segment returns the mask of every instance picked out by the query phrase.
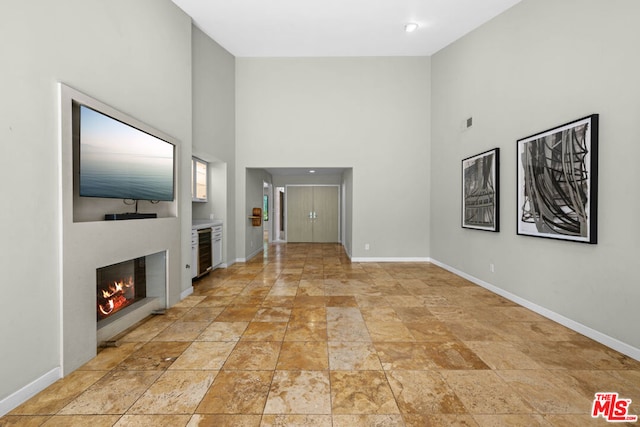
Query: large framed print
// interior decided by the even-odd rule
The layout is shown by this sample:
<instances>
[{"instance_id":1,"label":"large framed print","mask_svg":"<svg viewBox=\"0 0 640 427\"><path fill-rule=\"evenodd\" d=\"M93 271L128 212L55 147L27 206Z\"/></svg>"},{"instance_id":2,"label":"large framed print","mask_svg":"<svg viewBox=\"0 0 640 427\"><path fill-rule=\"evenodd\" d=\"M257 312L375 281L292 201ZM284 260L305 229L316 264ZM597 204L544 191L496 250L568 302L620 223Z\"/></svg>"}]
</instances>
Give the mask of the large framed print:
<instances>
[{"instance_id":1,"label":"large framed print","mask_svg":"<svg viewBox=\"0 0 640 427\"><path fill-rule=\"evenodd\" d=\"M581 242L593 244L597 243L597 189L598 167L598 115L594 114L516 141L517 143L517 234Z\"/></svg>"},{"instance_id":2,"label":"large framed print","mask_svg":"<svg viewBox=\"0 0 640 427\"><path fill-rule=\"evenodd\" d=\"M499 147L491 150L462 160L462 227L495 232L499 231Z\"/></svg>"}]
</instances>

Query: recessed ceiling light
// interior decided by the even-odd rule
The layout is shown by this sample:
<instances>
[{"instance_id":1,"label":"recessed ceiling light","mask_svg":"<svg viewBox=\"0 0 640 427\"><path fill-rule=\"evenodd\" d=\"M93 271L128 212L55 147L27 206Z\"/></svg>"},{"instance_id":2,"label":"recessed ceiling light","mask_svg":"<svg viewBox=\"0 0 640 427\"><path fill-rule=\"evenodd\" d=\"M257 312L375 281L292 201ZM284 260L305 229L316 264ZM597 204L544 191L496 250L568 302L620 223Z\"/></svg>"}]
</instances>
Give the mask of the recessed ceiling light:
<instances>
[{"instance_id":1,"label":"recessed ceiling light","mask_svg":"<svg viewBox=\"0 0 640 427\"><path fill-rule=\"evenodd\" d=\"M405 26L405 31L411 33L409 32L413 32L420 26L416 23L407 23Z\"/></svg>"},{"instance_id":2,"label":"recessed ceiling light","mask_svg":"<svg viewBox=\"0 0 640 427\"><path fill-rule=\"evenodd\" d=\"M313 174L317 172L314 170L309 170L309 173L312 174Z\"/></svg>"}]
</instances>

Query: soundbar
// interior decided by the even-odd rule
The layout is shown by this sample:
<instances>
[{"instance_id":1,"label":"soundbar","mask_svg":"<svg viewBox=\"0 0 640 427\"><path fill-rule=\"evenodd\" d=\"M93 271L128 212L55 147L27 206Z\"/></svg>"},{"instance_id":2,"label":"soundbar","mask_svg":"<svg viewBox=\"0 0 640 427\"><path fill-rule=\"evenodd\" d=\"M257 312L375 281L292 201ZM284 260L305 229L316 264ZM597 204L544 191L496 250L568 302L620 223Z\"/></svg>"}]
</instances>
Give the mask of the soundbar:
<instances>
[{"instance_id":1,"label":"soundbar","mask_svg":"<svg viewBox=\"0 0 640 427\"><path fill-rule=\"evenodd\" d=\"M123 220L142 219L157 218L157 213L118 213L116 214L105 214L105 220L109 221L110 220Z\"/></svg>"}]
</instances>

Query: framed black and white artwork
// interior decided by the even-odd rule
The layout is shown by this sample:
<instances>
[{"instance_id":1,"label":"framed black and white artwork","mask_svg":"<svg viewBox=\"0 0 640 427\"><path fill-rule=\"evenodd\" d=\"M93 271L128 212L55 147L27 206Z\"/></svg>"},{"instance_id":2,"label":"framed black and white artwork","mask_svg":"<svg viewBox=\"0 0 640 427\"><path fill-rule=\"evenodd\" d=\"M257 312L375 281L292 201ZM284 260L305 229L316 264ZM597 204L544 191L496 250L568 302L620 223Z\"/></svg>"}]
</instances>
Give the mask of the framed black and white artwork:
<instances>
[{"instance_id":1,"label":"framed black and white artwork","mask_svg":"<svg viewBox=\"0 0 640 427\"><path fill-rule=\"evenodd\" d=\"M462 227L495 232L499 231L499 147L462 160Z\"/></svg>"},{"instance_id":2,"label":"framed black and white artwork","mask_svg":"<svg viewBox=\"0 0 640 427\"><path fill-rule=\"evenodd\" d=\"M597 189L598 167L598 115L594 114L521 139L517 141L517 234L596 244L597 240Z\"/></svg>"}]
</instances>

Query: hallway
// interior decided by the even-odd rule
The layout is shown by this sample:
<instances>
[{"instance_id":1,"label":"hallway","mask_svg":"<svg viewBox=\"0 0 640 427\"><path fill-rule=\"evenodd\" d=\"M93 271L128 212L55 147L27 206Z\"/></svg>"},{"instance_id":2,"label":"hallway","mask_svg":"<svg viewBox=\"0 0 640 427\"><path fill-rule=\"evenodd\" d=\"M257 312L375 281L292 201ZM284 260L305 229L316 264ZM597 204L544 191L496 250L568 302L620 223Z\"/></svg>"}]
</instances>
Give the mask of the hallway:
<instances>
[{"instance_id":1,"label":"hallway","mask_svg":"<svg viewBox=\"0 0 640 427\"><path fill-rule=\"evenodd\" d=\"M592 419L590 415L595 392L618 392L621 398L632 399L630 414L640 414L640 363L582 336L440 268L427 263L351 263L339 244L270 244L265 252L247 263L216 270L195 283L195 292L163 315L153 316L118 338L119 346L102 349L96 358L0 419L0 426L292 426L566 426L607 425L603 418Z\"/></svg>"}]
</instances>

